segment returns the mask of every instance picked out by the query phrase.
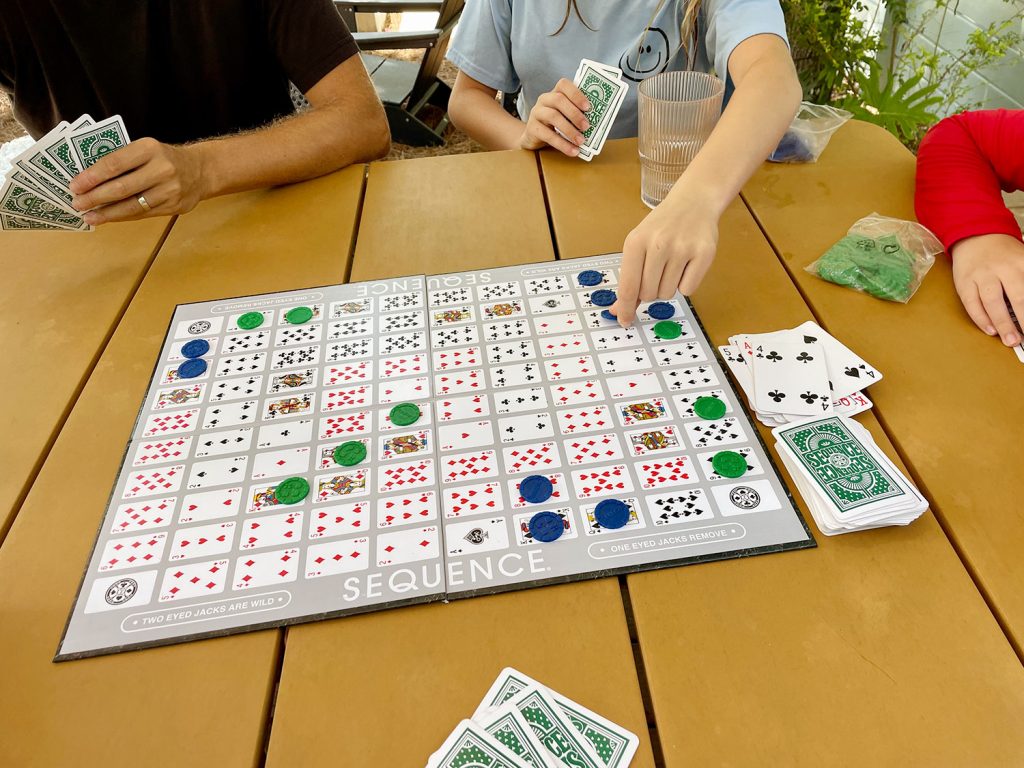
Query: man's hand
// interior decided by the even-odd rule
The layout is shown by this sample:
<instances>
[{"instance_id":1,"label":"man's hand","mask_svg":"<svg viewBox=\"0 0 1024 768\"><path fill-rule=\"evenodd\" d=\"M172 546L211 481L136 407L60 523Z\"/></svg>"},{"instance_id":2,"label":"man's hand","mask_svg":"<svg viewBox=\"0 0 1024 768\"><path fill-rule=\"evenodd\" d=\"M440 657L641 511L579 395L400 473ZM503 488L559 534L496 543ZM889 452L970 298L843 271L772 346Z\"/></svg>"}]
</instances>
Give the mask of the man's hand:
<instances>
[{"instance_id":1,"label":"man's hand","mask_svg":"<svg viewBox=\"0 0 1024 768\"><path fill-rule=\"evenodd\" d=\"M548 145L571 157L579 156L579 146L585 142L582 133L590 126L584 114L591 106L584 94L569 80L561 78L553 90L540 96L531 111L520 140L520 148L530 150L536 150Z\"/></svg>"},{"instance_id":2,"label":"man's hand","mask_svg":"<svg viewBox=\"0 0 1024 768\"><path fill-rule=\"evenodd\" d=\"M91 225L162 215L180 214L190 211L202 198L202 165L199 145L175 146L164 144L150 138L144 138L133 142L103 158L81 173L71 182L70 189L74 196L73 205L78 211L88 211L82 218ZM144 196L148 209L138 200Z\"/></svg>"},{"instance_id":3,"label":"man's hand","mask_svg":"<svg viewBox=\"0 0 1024 768\"><path fill-rule=\"evenodd\" d=\"M1014 324L1007 307L1008 300L1018 320L1024 323L1024 242L1006 234L993 234L966 238L952 247L954 284L966 310L976 325L988 335L999 335L1004 344L1011 347L1021 343L1021 333Z\"/></svg>"},{"instance_id":4,"label":"man's hand","mask_svg":"<svg viewBox=\"0 0 1024 768\"><path fill-rule=\"evenodd\" d=\"M628 234L625 240L616 302L610 309L623 327L629 327L634 320L638 302L672 298L677 290L685 296L693 293L710 267L716 253L718 238L718 216L697 202L665 200Z\"/></svg>"}]
</instances>

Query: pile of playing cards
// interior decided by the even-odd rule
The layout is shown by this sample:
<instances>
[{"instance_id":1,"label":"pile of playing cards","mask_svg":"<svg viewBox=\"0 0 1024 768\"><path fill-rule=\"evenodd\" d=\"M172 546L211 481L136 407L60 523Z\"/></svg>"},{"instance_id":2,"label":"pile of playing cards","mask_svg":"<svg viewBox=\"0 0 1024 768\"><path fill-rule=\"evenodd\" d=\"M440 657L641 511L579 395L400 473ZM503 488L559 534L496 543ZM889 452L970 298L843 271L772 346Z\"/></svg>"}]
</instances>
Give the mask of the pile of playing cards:
<instances>
[{"instance_id":1,"label":"pile of playing cards","mask_svg":"<svg viewBox=\"0 0 1024 768\"><path fill-rule=\"evenodd\" d=\"M872 404L861 390L883 378L881 373L813 322L809 321L793 329L761 334L742 334L731 336L729 345L719 347L719 351L734 377L743 389L759 420L767 426L781 425L815 416L835 414L849 416L871 408Z\"/></svg>"},{"instance_id":2,"label":"pile of playing cards","mask_svg":"<svg viewBox=\"0 0 1024 768\"><path fill-rule=\"evenodd\" d=\"M636 735L548 688L515 669L505 668L498 676L471 719L463 720L429 759L426 768L459 768L463 766L486 766L494 768L624 768L629 765L639 745Z\"/></svg>"},{"instance_id":3,"label":"pile of playing cards","mask_svg":"<svg viewBox=\"0 0 1024 768\"><path fill-rule=\"evenodd\" d=\"M615 67L586 59L582 59L573 81L589 100L591 108L585 115L590 125L583 133L585 141L579 148L579 157L589 162L593 156L600 154L606 139L613 125L626 93L628 86L622 79L622 71Z\"/></svg>"},{"instance_id":4,"label":"pile of playing cards","mask_svg":"<svg viewBox=\"0 0 1024 768\"><path fill-rule=\"evenodd\" d=\"M68 187L73 178L107 154L129 143L129 138L120 116L115 116L97 123L87 114L72 123L62 122L15 159L0 191L0 228L7 230L54 230L87 231L92 229L72 206L72 195Z\"/></svg>"},{"instance_id":5,"label":"pile of playing cards","mask_svg":"<svg viewBox=\"0 0 1024 768\"><path fill-rule=\"evenodd\" d=\"M775 428L776 448L823 534L832 535L878 527L909 524L927 509L927 502L910 482L877 446L867 430L849 417L831 415Z\"/></svg>"}]
</instances>

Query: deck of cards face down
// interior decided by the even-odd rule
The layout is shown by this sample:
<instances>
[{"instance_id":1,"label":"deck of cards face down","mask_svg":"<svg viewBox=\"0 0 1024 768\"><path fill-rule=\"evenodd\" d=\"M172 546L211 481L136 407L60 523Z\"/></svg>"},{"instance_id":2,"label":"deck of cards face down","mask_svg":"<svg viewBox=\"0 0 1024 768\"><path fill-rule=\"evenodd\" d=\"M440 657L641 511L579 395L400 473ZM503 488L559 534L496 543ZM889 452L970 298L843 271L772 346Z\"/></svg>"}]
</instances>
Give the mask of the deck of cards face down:
<instances>
[{"instance_id":1,"label":"deck of cards face down","mask_svg":"<svg viewBox=\"0 0 1024 768\"><path fill-rule=\"evenodd\" d=\"M516 669L506 667L499 674L471 718L461 721L439 749L429 757L426 768L461 768L468 765L494 768L627 768L640 744L635 734L545 686Z\"/></svg>"},{"instance_id":2,"label":"deck of cards face down","mask_svg":"<svg viewBox=\"0 0 1024 768\"><path fill-rule=\"evenodd\" d=\"M0 230L43 230L88 231L92 229L72 206L72 195L68 187L73 178L107 154L129 144L129 138L121 117L116 116L97 122L88 115L83 115L72 123L62 122L15 159L0 191Z\"/></svg>"},{"instance_id":3,"label":"deck of cards face down","mask_svg":"<svg viewBox=\"0 0 1024 768\"><path fill-rule=\"evenodd\" d=\"M622 78L622 69L583 58L572 82L585 94L592 108L586 114L590 126L583 133L585 141L579 148L579 157L587 162L600 153L609 134L629 86Z\"/></svg>"},{"instance_id":4,"label":"deck of cards face down","mask_svg":"<svg viewBox=\"0 0 1024 768\"><path fill-rule=\"evenodd\" d=\"M62 660L263 627L688 563L815 546L689 305L683 298L671 302L673 338L662 338L645 304L633 329L624 330L590 299L617 286L619 255L335 286L179 306L174 313L58 653ZM544 502L527 502L519 485L530 476L550 489ZM558 528L553 542L535 537L531 521L540 512ZM609 499L627 514L604 526L596 506ZM730 453L728 469L715 458Z\"/></svg>"}]
</instances>

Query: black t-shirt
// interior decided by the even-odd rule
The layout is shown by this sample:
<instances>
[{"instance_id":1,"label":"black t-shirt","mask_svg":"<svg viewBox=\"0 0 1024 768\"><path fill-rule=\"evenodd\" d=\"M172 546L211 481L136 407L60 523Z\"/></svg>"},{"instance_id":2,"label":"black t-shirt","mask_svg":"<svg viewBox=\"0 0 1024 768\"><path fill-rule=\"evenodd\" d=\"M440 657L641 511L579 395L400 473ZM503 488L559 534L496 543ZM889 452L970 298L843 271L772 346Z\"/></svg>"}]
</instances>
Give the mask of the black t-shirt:
<instances>
[{"instance_id":1,"label":"black t-shirt","mask_svg":"<svg viewBox=\"0 0 1024 768\"><path fill-rule=\"evenodd\" d=\"M0 87L13 95L15 117L37 138L62 120L72 121L85 112L97 120L120 113L132 138L149 136L165 142L180 143L258 127L293 111L288 84L290 80L303 92L359 50L331 0L0 0Z\"/></svg>"}]
</instances>

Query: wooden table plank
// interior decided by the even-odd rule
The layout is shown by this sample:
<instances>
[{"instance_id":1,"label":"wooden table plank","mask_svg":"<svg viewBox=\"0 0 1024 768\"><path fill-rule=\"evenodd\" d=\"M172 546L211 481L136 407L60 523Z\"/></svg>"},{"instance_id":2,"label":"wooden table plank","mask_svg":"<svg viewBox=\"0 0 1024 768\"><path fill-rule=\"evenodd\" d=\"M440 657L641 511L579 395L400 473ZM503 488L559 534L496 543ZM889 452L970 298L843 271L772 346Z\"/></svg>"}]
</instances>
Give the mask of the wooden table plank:
<instances>
[{"instance_id":1,"label":"wooden table plank","mask_svg":"<svg viewBox=\"0 0 1024 768\"><path fill-rule=\"evenodd\" d=\"M289 628L267 765L292 767L323 764L421 766L461 718L469 717L502 667L512 665L641 735L642 742L634 767L654 765L617 579L594 581L393 610ZM371 164L352 275L352 280L513 264L553 259L547 220L534 155L523 151Z\"/></svg>"},{"instance_id":2,"label":"wooden table plank","mask_svg":"<svg viewBox=\"0 0 1024 768\"><path fill-rule=\"evenodd\" d=\"M785 755L786 766L834 764L838 758L851 765L942 764L1011 765L1024 751L1024 737L1014 724L1024 713L1024 671L932 515L928 514L911 526L829 538L816 533L819 549L633 575L627 581L665 765L766 765ZM767 331L799 324L811 315L745 208L737 201L722 219L719 256L693 301L712 341L720 345L731 333ZM563 258L618 249L626 233L647 211L640 201L635 141L609 142L592 167L545 152L542 164L554 229ZM871 413L858 417L891 458L895 451ZM578 189L585 184L594 192L585 217L579 214ZM825 218L826 211L801 215L804 220ZM800 198L815 185L803 183Z\"/></svg>"},{"instance_id":3,"label":"wooden table plank","mask_svg":"<svg viewBox=\"0 0 1024 768\"><path fill-rule=\"evenodd\" d=\"M372 164L351 277L352 281L418 274L435 274L452 270L514 265L553 258L549 228L534 154L523 152L504 152L430 158Z\"/></svg>"},{"instance_id":4,"label":"wooden table plank","mask_svg":"<svg viewBox=\"0 0 1024 768\"><path fill-rule=\"evenodd\" d=\"M765 165L743 192L782 258L784 264L822 324L884 372L884 381L868 390L880 418L931 503L934 510L1007 631L1020 656L1024 657L1024 517L1020 513L1020 469L1024 464L1024 400L1017 395L1024 370L1012 351L977 330L963 309L953 286L949 258L941 255L908 305L883 301L821 281L802 269L842 236L854 221L872 212L913 220L914 158L893 136L874 126L853 121L838 132L817 164L795 166ZM804 203L800 190L813 190ZM790 203L800 194L801 206Z\"/></svg>"},{"instance_id":5,"label":"wooden table plank","mask_svg":"<svg viewBox=\"0 0 1024 768\"><path fill-rule=\"evenodd\" d=\"M93 233L0 232L0 261L3 265L3 281L0 287L0 357L8 362L0 408L0 428L7 437L0 444L0 543L5 536L48 451L113 330L135 292L171 223L166 217L139 222L102 227Z\"/></svg>"},{"instance_id":6,"label":"wooden table plank","mask_svg":"<svg viewBox=\"0 0 1024 768\"><path fill-rule=\"evenodd\" d=\"M22 766L87 765L120 766L179 766L198 763L221 766L254 766L262 759L264 730L276 676L281 632L274 630L58 664L50 663L77 589L128 438L176 303L303 287L338 280L345 271L362 185L362 166L303 185L207 201L178 222L124 316L45 463L0 554L0 616L0 678L11 695L0 697L3 764ZM323 215L308 216L315 206Z\"/></svg>"}]
</instances>

